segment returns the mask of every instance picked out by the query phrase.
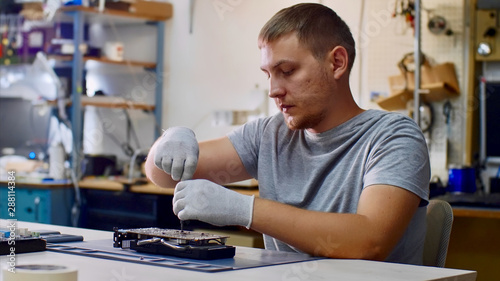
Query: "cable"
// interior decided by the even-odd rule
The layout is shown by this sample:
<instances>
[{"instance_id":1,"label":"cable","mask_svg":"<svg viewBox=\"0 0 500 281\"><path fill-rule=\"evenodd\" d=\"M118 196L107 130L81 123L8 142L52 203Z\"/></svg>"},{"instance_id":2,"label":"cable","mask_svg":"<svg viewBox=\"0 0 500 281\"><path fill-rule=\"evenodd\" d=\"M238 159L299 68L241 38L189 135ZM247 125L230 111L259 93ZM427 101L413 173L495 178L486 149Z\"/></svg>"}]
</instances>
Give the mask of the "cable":
<instances>
[{"instance_id":1,"label":"cable","mask_svg":"<svg viewBox=\"0 0 500 281\"><path fill-rule=\"evenodd\" d=\"M80 226L78 224L80 216L81 210L81 197L79 184L79 180L76 175L74 169L71 169L71 176L74 188L75 194L75 201L72 207L71 212L71 220L72 226L76 227Z\"/></svg>"},{"instance_id":2,"label":"cable","mask_svg":"<svg viewBox=\"0 0 500 281\"><path fill-rule=\"evenodd\" d=\"M80 163L80 158L83 153L81 150L80 152L72 154L77 156L77 159L71 159L72 165L70 172L71 181L72 181L75 193L74 202L70 212L71 222L74 227L78 226L81 210L81 196L80 192L79 181L84 172L80 172L79 176L76 173L76 169L74 169L75 165L78 167L76 163ZM71 132L73 132L72 128L72 124L67 120L62 119L58 116L56 116L59 122L65 124ZM77 147L76 145L77 141L73 134L72 135L73 150Z\"/></svg>"},{"instance_id":3,"label":"cable","mask_svg":"<svg viewBox=\"0 0 500 281\"><path fill-rule=\"evenodd\" d=\"M123 109L124 112L126 117L127 127L127 142L129 143L130 134L132 134L132 138L133 136L135 143L136 141L136 147L137 149L141 148L141 146L135 129L132 123L129 113L127 109Z\"/></svg>"}]
</instances>

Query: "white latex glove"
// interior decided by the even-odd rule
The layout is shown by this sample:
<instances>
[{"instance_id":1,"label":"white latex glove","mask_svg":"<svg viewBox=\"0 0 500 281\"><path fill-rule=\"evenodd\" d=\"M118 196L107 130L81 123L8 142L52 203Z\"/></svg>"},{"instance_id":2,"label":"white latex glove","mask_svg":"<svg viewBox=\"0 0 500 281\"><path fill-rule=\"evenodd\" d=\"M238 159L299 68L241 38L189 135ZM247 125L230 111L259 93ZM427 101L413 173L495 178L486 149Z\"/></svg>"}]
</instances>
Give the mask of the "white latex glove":
<instances>
[{"instance_id":1,"label":"white latex glove","mask_svg":"<svg viewBox=\"0 0 500 281\"><path fill-rule=\"evenodd\" d=\"M219 226L232 225L238 225L250 228L252 221L254 200L254 196L249 196L241 194L207 180L191 180L178 183L174 191L173 204L173 212L181 220L198 220Z\"/></svg>"},{"instance_id":2,"label":"white latex glove","mask_svg":"<svg viewBox=\"0 0 500 281\"><path fill-rule=\"evenodd\" d=\"M164 132L157 145L154 157L154 165L168 174L170 174L173 180L178 181L187 180L192 178L197 166L199 151L199 147L194 133L191 129L183 127L173 127L168 129Z\"/></svg>"}]
</instances>

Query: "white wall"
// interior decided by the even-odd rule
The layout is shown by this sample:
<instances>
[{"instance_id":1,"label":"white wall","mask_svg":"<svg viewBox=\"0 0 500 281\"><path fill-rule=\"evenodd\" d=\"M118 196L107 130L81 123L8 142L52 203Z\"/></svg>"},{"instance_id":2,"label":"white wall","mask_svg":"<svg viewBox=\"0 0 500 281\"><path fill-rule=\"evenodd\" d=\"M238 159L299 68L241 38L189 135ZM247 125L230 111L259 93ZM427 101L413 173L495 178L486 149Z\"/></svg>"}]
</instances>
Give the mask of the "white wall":
<instances>
[{"instance_id":1,"label":"white wall","mask_svg":"<svg viewBox=\"0 0 500 281\"><path fill-rule=\"evenodd\" d=\"M257 87L265 97L268 87L266 77L260 70L260 53L257 47L257 36L262 26L279 10L303 1L281 0L195 0L192 18L190 14L190 0L168 0L173 4L174 12L173 17L167 21L165 37L163 87L163 128L174 126L186 126L193 129L200 140L223 136L234 127L212 126L213 112L220 110L239 110L252 109L251 100ZM370 98L370 92L388 93L388 76L398 74L397 63L405 53L413 51L413 33L410 28L403 32L401 18L395 19L390 16L394 10L395 0L355 0L349 1L335 0L311 1L320 2L334 9L349 25L357 44L357 57L351 75L351 88L355 99L362 108L379 108ZM422 45L424 52L440 63L450 61L455 63L459 79L462 75L464 38L463 2L454 0L424 0L422 5L447 18L456 34L452 37L436 36L429 33L426 28L428 13L423 11ZM431 141L431 164L434 173L446 179L447 163L461 164L463 157L463 118L456 118L449 129L444 124L442 114L442 103L436 103L435 107L436 125ZM146 26L122 29L93 30L98 36L96 41L111 40L125 41L125 57L129 59L154 61L156 39L154 31ZM111 79L106 80L105 85L120 88L117 92L130 96L134 94L134 84L148 76L142 71L126 69L119 71L110 67L98 67L90 75L96 77L111 73ZM141 117L134 120L136 127L141 128L141 141L146 145L154 140L147 132L151 127L152 118ZM452 100L456 116L461 116L466 95L462 94L460 98ZM132 72L136 82L126 79ZM153 96L147 96L144 100L151 101ZM149 95L153 94L153 89L148 89ZM274 103L270 102L270 108L274 108ZM459 85L463 88L462 78ZM116 135L124 135L122 131Z\"/></svg>"},{"instance_id":2,"label":"white wall","mask_svg":"<svg viewBox=\"0 0 500 281\"><path fill-rule=\"evenodd\" d=\"M164 127L182 125L194 129L199 139L207 139L221 136L233 128L212 126L212 114L216 109L239 110L247 109L246 101L257 85L265 95L268 88L267 81L260 69L260 53L257 47L257 36L262 26L277 12L281 9L302 1L278 0L269 1L265 0L201 0L195 1L193 20L192 33L189 32L190 19L189 14L189 1L181 0L173 0L174 16L168 21L165 52L166 56L165 66L167 78L164 89L164 110L163 121ZM357 24L360 14L359 1L330 1L323 2L336 10L351 26ZM357 70L353 70L353 78L357 76Z\"/></svg>"}]
</instances>

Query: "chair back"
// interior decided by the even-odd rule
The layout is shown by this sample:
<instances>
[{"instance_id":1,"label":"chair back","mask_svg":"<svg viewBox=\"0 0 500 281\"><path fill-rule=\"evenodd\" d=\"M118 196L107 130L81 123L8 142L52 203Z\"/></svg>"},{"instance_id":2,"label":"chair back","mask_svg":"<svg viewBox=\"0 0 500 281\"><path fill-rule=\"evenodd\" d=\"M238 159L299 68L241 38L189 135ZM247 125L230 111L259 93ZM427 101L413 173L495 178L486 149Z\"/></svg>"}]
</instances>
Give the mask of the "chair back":
<instances>
[{"instance_id":1,"label":"chair back","mask_svg":"<svg viewBox=\"0 0 500 281\"><path fill-rule=\"evenodd\" d=\"M453 211L451 206L448 202L441 200L431 199L427 207L427 214L426 218L427 226L427 230L425 239L423 261L423 265L429 266L444 267L445 265L447 253L453 221Z\"/></svg>"}]
</instances>

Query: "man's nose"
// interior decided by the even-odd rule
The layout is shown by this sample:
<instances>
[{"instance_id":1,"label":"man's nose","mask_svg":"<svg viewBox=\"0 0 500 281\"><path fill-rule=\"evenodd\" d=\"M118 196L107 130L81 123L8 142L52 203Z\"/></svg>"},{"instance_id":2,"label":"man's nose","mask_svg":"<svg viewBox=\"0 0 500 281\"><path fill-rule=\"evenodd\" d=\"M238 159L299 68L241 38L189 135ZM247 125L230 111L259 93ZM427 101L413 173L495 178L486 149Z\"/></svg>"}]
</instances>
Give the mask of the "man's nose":
<instances>
[{"instance_id":1,"label":"man's nose","mask_svg":"<svg viewBox=\"0 0 500 281\"><path fill-rule=\"evenodd\" d=\"M286 92L283 86L278 83L278 81L274 80L271 77L270 79L270 84L269 97L272 98L276 98L285 95Z\"/></svg>"}]
</instances>

